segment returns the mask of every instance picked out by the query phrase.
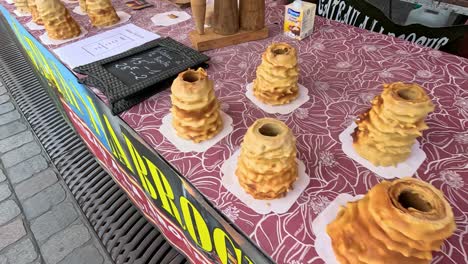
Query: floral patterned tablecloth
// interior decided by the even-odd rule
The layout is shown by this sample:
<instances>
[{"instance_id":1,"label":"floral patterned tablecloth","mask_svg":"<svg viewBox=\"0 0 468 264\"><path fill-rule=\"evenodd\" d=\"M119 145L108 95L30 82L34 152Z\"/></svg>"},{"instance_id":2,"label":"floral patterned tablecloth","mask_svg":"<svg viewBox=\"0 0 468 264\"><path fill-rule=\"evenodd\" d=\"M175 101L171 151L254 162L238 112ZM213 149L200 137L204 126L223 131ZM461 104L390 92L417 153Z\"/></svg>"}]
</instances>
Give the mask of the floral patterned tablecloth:
<instances>
[{"instance_id":1,"label":"floral patterned tablecloth","mask_svg":"<svg viewBox=\"0 0 468 264\"><path fill-rule=\"evenodd\" d=\"M322 263L313 246L315 238L311 226L316 216L340 193L363 194L382 179L349 158L342 151L338 136L358 115L369 107L371 99L382 91L382 83L400 81L418 83L424 87L437 107L427 120L430 129L425 131L420 141L427 158L414 176L429 182L444 192L454 211L457 227L454 235L444 243L441 252L435 253L433 263L454 264L467 263L468 231L468 60L463 58L411 44L395 38L370 32L317 17L314 34L303 41L290 40L281 34L283 8L268 0L266 23L270 30L270 38L263 40L206 52L211 58L208 74L215 82L215 90L223 110L234 119L234 131L210 149L203 153L180 153L158 130L164 116L168 114L171 106L168 90L156 95L120 115L134 130L199 189L203 194L276 262L293 264ZM283 214L259 215L241 202L221 185L220 167L239 147L247 128L257 119L265 116L274 117L283 121L290 127L297 138L298 156L306 165L306 171L311 178L310 184L289 211ZM261 60L261 54L270 43L279 41L291 43L298 49L300 69L300 82L309 90L310 100L292 113L287 115L270 115L262 111L245 97L245 86L255 78L255 71ZM190 45L187 34L194 26L191 20L167 27L152 26L150 18L155 14L178 9L175 5L163 1L149 0L155 7L133 12L121 3L115 3L116 8L132 14L130 22L164 36L169 36L185 44ZM92 28L87 17L72 13L76 20L89 31L88 37L100 31ZM30 18L19 17L18 21L26 23ZM37 38L43 31L31 31ZM70 10L78 4L67 4ZM1 2L12 11L13 7Z\"/></svg>"}]
</instances>

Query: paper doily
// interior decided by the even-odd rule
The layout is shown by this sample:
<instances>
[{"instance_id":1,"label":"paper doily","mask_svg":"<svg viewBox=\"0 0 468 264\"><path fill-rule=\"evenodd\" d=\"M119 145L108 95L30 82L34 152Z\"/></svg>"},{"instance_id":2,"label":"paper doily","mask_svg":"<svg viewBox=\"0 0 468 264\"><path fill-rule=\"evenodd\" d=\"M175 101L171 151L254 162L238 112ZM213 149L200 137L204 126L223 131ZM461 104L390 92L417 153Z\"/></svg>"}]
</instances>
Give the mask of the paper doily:
<instances>
[{"instance_id":1,"label":"paper doily","mask_svg":"<svg viewBox=\"0 0 468 264\"><path fill-rule=\"evenodd\" d=\"M419 167L424 161L426 159L426 155L424 151L420 148L420 143L416 140L415 144L412 146L411 153L408 159L403 162L399 163L396 167L391 166L385 167L379 166L375 166L370 162L359 155L354 149L353 145L353 140L351 134L357 126L354 122L338 136L342 144L342 149L345 154L368 169L372 171L381 177L386 179L401 178L410 176L414 175Z\"/></svg>"},{"instance_id":2,"label":"paper doily","mask_svg":"<svg viewBox=\"0 0 468 264\"><path fill-rule=\"evenodd\" d=\"M237 177L235 174L238 158L240 154L240 150L238 150L228 159L227 159L221 167L221 171L223 175L221 182L224 187L242 201L243 203L256 212L260 214L267 214L271 212L279 214L286 213L294 204L308 185L310 181L310 177L305 173L305 164L301 161L297 159L298 167L298 178L293 185L293 189L289 191L285 197L271 200L259 200L255 199L250 195L246 193L240 185Z\"/></svg>"},{"instance_id":3,"label":"paper doily","mask_svg":"<svg viewBox=\"0 0 468 264\"><path fill-rule=\"evenodd\" d=\"M288 114L292 112L311 99L308 94L308 89L302 85L298 83L299 89L299 94L297 98L291 102L287 104L274 106L266 104L262 102L256 98L253 92L253 83L249 83L246 87L246 97L252 101L256 105L261 109L266 112L272 114L278 113L279 114Z\"/></svg>"},{"instance_id":4,"label":"paper doily","mask_svg":"<svg viewBox=\"0 0 468 264\"><path fill-rule=\"evenodd\" d=\"M231 117L224 113L225 112L220 111L220 114L223 121L223 128L217 135L210 139L199 143L195 143L192 141L181 138L177 135L175 130L172 124L172 114L169 114L163 118L162 123L159 129L163 136L171 142L179 151L184 152L203 152L207 150L213 146L233 131L233 121Z\"/></svg>"}]
</instances>

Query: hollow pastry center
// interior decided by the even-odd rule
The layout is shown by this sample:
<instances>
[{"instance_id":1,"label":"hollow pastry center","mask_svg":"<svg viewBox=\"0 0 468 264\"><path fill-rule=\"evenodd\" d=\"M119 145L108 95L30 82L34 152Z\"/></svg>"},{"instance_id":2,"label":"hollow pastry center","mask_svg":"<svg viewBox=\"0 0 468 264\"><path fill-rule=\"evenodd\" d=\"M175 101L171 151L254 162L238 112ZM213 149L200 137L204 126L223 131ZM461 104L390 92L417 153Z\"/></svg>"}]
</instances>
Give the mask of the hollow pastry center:
<instances>
[{"instance_id":1,"label":"hollow pastry center","mask_svg":"<svg viewBox=\"0 0 468 264\"><path fill-rule=\"evenodd\" d=\"M187 72L183 74L182 78L185 82L189 82L191 83L195 82L199 80L199 74L197 72L193 71L187 71Z\"/></svg>"},{"instance_id":2,"label":"hollow pastry center","mask_svg":"<svg viewBox=\"0 0 468 264\"><path fill-rule=\"evenodd\" d=\"M260 134L269 137L273 137L278 136L281 132L281 127L275 124L268 123L263 125L258 130Z\"/></svg>"},{"instance_id":3,"label":"hollow pastry center","mask_svg":"<svg viewBox=\"0 0 468 264\"><path fill-rule=\"evenodd\" d=\"M418 97L419 95L417 90L409 88L404 88L406 89L399 89L397 93L399 97L405 100L411 101L412 100L416 100Z\"/></svg>"},{"instance_id":4,"label":"hollow pastry center","mask_svg":"<svg viewBox=\"0 0 468 264\"><path fill-rule=\"evenodd\" d=\"M432 210L433 208L430 202L426 200L418 194L409 190L404 190L399 194L398 198L398 202L403 208L407 209L412 208L419 211L424 212L428 212Z\"/></svg>"},{"instance_id":5,"label":"hollow pastry center","mask_svg":"<svg viewBox=\"0 0 468 264\"><path fill-rule=\"evenodd\" d=\"M276 48L272 50L272 51L274 55L278 55L287 54L289 52L289 48L285 47L281 48Z\"/></svg>"}]
</instances>

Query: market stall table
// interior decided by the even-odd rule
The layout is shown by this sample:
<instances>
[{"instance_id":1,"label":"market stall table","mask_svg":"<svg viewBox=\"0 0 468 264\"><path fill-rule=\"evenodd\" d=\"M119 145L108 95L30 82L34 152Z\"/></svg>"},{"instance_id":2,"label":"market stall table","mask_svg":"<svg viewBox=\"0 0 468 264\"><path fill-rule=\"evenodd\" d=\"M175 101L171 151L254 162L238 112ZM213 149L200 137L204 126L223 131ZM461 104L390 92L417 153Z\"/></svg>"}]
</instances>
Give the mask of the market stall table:
<instances>
[{"instance_id":1,"label":"market stall table","mask_svg":"<svg viewBox=\"0 0 468 264\"><path fill-rule=\"evenodd\" d=\"M163 119L169 112L171 105L169 90L159 93L119 115L134 131L187 179L240 230L277 263L323 263L314 248L315 236L312 230L312 221L340 193L363 194L382 179L344 154L337 136L353 122L358 115L370 107L370 100L382 91L382 84L399 81L417 83L425 88L437 107L427 120L429 128L419 140L427 157L414 176L432 184L444 192L454 211L457 227L454 235L445 242L441 252L434 253L433 263L462 263L467 259L464 233L468 226L468 192L465 181L468 177L468 60L463 58L411 44L405 41L316 17L315 32L303 41L294 41L282 35L283 6L279 6L273 1L267 1L266 20L271 35L267 39L204 52L211 57L207 74L215 83L215 92L221 104L221 109L233 119L234 131L203 153L190 152L181 154L159 131ZM305 163L306 172L310 177L310 183L289 211L282 214L271 213L264 215L258 214L222 186L220 167L239 148L246 130L256 119L269 116L284 121L292 130L297 139L298 158ZM255 71L261 60L261 54L271 42L287 42L297 48L300 68L300 83L308 89L310 100L289 115L267 114L245 97L246 86L255 79ZM179 9L174 4L162 1L151 1L154 7L132 12L122 3L114 3L117 10L123 10L131 14L130 23L164 36L168 36L190 47L188 33L195 27L191 20L165 27L152 25L151 20L152 15ZM79 24L88 30L88 37L104 31L91 27L86 16L72 14ZM26 24L30 18L16 17L22 24ZM30 31L37 39L44 31ZM11 13L14 7L1 2ZM106 100L103 94L94 89L101 99ZM70 10L79 3L66 5ZM60 46L46 46L51 50Z\"/></svg>"}]
</instances>

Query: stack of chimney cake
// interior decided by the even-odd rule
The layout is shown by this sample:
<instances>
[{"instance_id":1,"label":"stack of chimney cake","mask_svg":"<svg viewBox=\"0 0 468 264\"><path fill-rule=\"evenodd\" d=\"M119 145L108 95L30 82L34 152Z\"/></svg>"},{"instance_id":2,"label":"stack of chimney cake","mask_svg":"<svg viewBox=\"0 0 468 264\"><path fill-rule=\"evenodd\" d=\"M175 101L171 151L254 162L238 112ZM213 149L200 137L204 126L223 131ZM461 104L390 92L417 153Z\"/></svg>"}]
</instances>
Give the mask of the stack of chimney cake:
<instances>
[{"instance_id":1,"label":"stack of chimney cake","mask_svg":"<svg viewBox=\"0 0 468 264\"><path fill-rule=\"evenodd\" d=\"M428 128L424 120L428 114L434 110L434 106L426 93L422 87L416 84L408 84L400 82L384 84L382 94L374 98L372 102L372 106L368 111L361 115L357 121L357 127L352 135L353 139L353 146L358 154L369 161L376 166L395 166L399 163L404 161L410 156L412 147L415 142L416 138L422 135L422 131Z\"/></svg>"},{"instance_id":2,"label":"stack of chimney cake","mask_svg":"<svg viewBox=\"0 0 468 264\"><path fill-rule=\"evenodd\" d=\"M191 140L196 143L211 139L221 131L223 127L223 122L220 113L220 105L215 95L213 81L208 78L207 74L203 68L199 68L197 71L190 69L184 72L180 73L171 86L171 96L172 106L171 111L173 115L173 126L178 136L185 139Z\"/></svg>"},{"instance_id":3,"label":"stack of chimney cake","mask_svg":"<svg viewBox=\"0 0 468 264\"><path fill-rule=\"evenodd\" d=\"M253 90L255 97L264 103L271 105L280 105L288 103L297 98L299 89L298 86L299 70L297 60L297 53L295 48L286 43L274 43L269 46L262 56L262 62L258 67L256 73L256 78L254 82Z\"/></svg>"},{"instance_id":4,"label":"stack of chimney cake","mask_svg":"<svg viewBox=\"0 0 468 264\"><path fill-rule=\"evenodd\" d=\"M76 21L72 18L68 10L64 7L63 3L58 0L36 0L37 11L39 16L43 22L49 38L54 39L61 40L73 38L79 36L81 32L80 28Z\"/></svg>"},{"instance_id":5,"label":"stack of chimney cake","mask_svg":"<svg viewBox=\"0 0 468 264\"><path fill-rule=\"evenodd\" d=\"M248 128L241 145L241 151L238 160L237 168L235 172L242 188L255 199L268 200L284 197L292 188L294 183L298 177L298 166L296 160L296 139L287 125L277 119L269 118L263 118L255 121L253 125Z\"/></svg>"},{"instance_id":6,"label":"stack of chimney cake","mask_svg":"<svg viewBox=\"0 0 468 264\"><path fill-rule=\"evenodd\" d=\"M452 209L442 193L430 184L416 178L403 178L392 182L384 181L376 185L366 194L364 198L355 202L350 202L338 212L336 219L327 226L327 232L331 239L333 249L337 260L342 264L348 264L361 263L365 264L378 263L427 264L432 261L432 251L439 251L445 239L451 236L456 228Z\"/></svg>"},{"instance_id":7,"label":"stack of chimney cake","mask_svg":"<svg viewBox=\"0 0 468 264\"><path fill-rule=\"evenodd\" d=\"M93 26L98 27L105 27L113 25L119 22L120 19L115 10L110 0L85 0L85 3L80 5L81 9L85 11L90 19Z\"/></svg>"},{"instance_id":8,"label":"stack of chimney cake","mask_svg":"<svg viewBox=\"0 0 468 264\"><path fill-rule=\"evenodd\" d=\"M38 12L36 2L36 0L27 0L28 5L31 13L33 22L37 24L38 25L42 25L44 24L41 17Z\"/></svg>"},{"instance_id":9,"label":"stack of chimney cake","mask_svg":"<svg viewBox=\"0 0 468 264\"><path fill-rule=\"evenodd\" d=\"M14 0L14 3L17 11L21 13L25 13L28 14L30 13L30 9L28 5L28 0Z\"/></svg>"}]
</instances>

